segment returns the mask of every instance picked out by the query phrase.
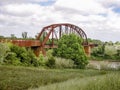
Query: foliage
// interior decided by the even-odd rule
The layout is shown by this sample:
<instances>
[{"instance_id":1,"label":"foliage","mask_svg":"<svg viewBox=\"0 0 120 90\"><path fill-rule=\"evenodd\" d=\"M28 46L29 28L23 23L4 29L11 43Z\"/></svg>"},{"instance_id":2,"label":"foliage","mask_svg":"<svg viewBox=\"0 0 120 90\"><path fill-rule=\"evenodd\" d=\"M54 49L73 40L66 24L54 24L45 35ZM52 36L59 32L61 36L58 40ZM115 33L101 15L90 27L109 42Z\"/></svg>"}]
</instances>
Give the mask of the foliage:
<instances>
[{"instance_id":1,"label":"foliage","mask_svg":"<svg viewBox=\"0 0 120 90\"><path fill-rule=\"evenodd\" d=\"M117 51L114 46L106 45L105 50L105 58L106 58L114 59L115 58L115 54L117 54Z\"/></svg>"},{"instance_id":2,"label":"foliage","mask_svg":"<svg viewBox=\"0 0 120 90\"><path fill-rule=\"evenodd\" d=\"M49 68L54 68L55 66L55 59L52 55L50 58L49 56L47 63L46 61L46 66L51 67Z\"/></svg>"},{"instance_id":3,"label":"foliage","mask_svg":"<svg viewBox=\"0 0 120 90\"><path fill-rule=\"evenodd\" d=\"M120 50L118 48L117 53L115 56L116 56L116 59L120 60Z\"/></svg>"},{"instance_id":4,"label":"foliage","mask_svg":"<svg viewBox=\"0 0 120 90\"><path fill-rule=\"evenodd\" d=\"M22 65L29 66L39 66L39 65L35 56L33 52L30 48L26 49L25 47L21 47L14 45L13 45L10 47L11 51L11 52L16 53L16 57L19 59L22 64Z\"/></svg>"},{"instance_id":5,"label":"foliage","mask_svg":"<svg viewBox=\"0 0 120 90\"><path fill-rule=\"evenodd\" d=\"M1 43L0 41L0 63L4 63L3 62L6 56L10 50L6 43Z\"/></svg>"},{"instance_id":6,"label":"foliage","mask_svg":"<svg viewBox=\"0 0 120 90\"><path fill-rule=\"evenodd\" d=\"M30 66L31 65L36 67L39 66L39 62L36 57L32 50L29 48L27 50L27 57L29 57L29 59L27 59L27 60Z\"/></svg>"},{"instance_id":7,"label":"foliage","mask_svg":"<svg viewBox=\"0 0 120 90\"><path fill-rule=\"evenodd\" d=\"M63 35L58 42L58 48L56 49L54 49L53 54L55 56L64 58L68 59L72 59L73 60L75 65L76 65L77 68L85 68L85 67L87 64L88 63L87 58L84 51L82 44L82 39L77 36L73 34L69 34L71 35Z\"/></svg>"},{"instance_id":8,"label":"foliage","mask_svg":"<svg viewBox=\"0 0 120 90\"><path fill-rule=\"evenodd\" d=\"M21 65L22 64L18 58L16 57L16 53L12 52L9 52L4 60L4 63L10 65L8 64L12 65L16 65L14 66Z\"/></svg>"},{"instance_id":9,"label":"foliage","mask_svg":"<svg viewBox=\"0 0 120 90\"><path fill-rule=\"evenodd\" d=\"M29 48L21 47L14 45L10 43L0 43L0 63L3 64L17 65L30 66L39 66L39 62L36 57L32 50Z\"/></svg>"},{"instance_id":10,"label":"foliage","mask_svg":"<svg viewBox=\"0 0 120 90\"><path fill-rule=\"evenodd\" d=\"M97 57L101 56L99 57L104 56L105 51L104 53L105 50L105 46L103 45L98 45L98 47L94 47L92 50L92 55L95 56L99 56Z\"/></svg>"},{"instance_id":11,"label":"foliage","mask_svg":"<svg viewBox=\"0 0 120 90\"><path fill-rule=\"evenodd\" d=\"M114 60L120 60L119 49L120 51L120 46L119 42L112 43L114 42L110 41L108 42L100 42L102 43L99 42L98 46L93 48L92 50L92 54L91 58L93 59L93 57L97 59L102 59L100 60L104 59L108 59L111 60L109 59ZM89 40L89 41L94 43L94 40L92 41L93 40Z\"/></svg>"},{"instance_id":12,"label":"foliage","mask_svg":"<svg viewBox=\"0 0 120 90\"><path fill-rule=\"evenodd\" d=\"M27 32L22 32L22 38L25 39L27 38Z\"/></svg>"},{"instance_id":13,"label":"foliage","mask_svg":"<svg viewBox=\"0 0 120 90\"><path fill-rule=\"evenodd\" d=\"M53 52L53 49L50 49L46 51L46 56L48 57L52 57L53 55L52 56Z\"/></svg>"},{"instance_id":14,"label":"foliage","mask_svg":"<svg viewBox=\"0 0 120 90\"><path fill-rule=\"evenodd\" d=\"M0 35L0 39L6 38L4 36Z\"/></svg>"},{"instance_id":15,"label":"foliage","mask_svg":"<svg viewBox=\"0 0 120 90\"><path fill-rule=\"evenodd\" d=\"M58 69L68 68L72 68L76 65L74 65L74 61L70 59L67 59L58 57L54 57L55 59L55 63L54 68L60 68ZM49 49L48 51L47 49L46 56L45 58L44 56L44 62L47 63L48 63L48 59L49 59L54 56L51 54L53 53L53 49ZM47 61L46 62L46 60L47 60Z\"/></svg>"},{"instance_id":16,"label":"foliage","mask_svg":"<svg viewBox=\"0 0 120 90\"><path fill-rule=\"evenodd\" d=\"M37 67L41 65L44 66L46 62L45 63L44 58L42 54L37 58L33 52L30 48L21 47L14 45L11 43L0 43L0 63L2 64L9 65L13 65L18 66L16 65L29 66L33 66Z\"/></svg>"},{"instance_id":17,"label":"foliage","mask_svg":"<svg viewBox=\"0 0 120 90\"><path fill-rule=\"evenodd\" d=\"M40 54L38 58L39 65L41 66L45 66L46 62L45 58L44 58L43 54Z\"/></svg>"},{"instance_id":18,"label":"foliage","mask_svg":"<svg viewBox=\"0 0 120 90\"><path fill-rule=\"evenodd\" d=\"M105 43L100 40L88 38L88 42L91 43L95 44L102 45Z\"/></svg>"},{"instance_id":19,"label":"foliage","mask_svg":"<svg viewBox=\"0 0 120 90\"><path fill-rule=\"evenodd\" d=\"M18 38L14 35L16 34L11 34L11 39L15 39Z\"/></svg>"},{"instance_id":20,"label":"foliage","mask_svg":"<svg viewBox=\"0 0 120 90\"><path fill-rule=\"evenodd\" d=\"M120 45L120 42L118 41L115 42L116 45Z\"/></svg>"}]
</instances>

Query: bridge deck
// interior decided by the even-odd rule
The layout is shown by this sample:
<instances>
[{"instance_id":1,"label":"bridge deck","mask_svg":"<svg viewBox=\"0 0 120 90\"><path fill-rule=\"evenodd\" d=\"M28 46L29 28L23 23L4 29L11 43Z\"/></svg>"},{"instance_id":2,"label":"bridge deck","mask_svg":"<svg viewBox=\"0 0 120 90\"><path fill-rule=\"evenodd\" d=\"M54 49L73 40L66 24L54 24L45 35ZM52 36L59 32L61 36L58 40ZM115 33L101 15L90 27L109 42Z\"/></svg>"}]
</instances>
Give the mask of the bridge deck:
<instances>
[{"instance_id":1,"label":"bridge deck","mask_svg":"<svg viewBox=\"0 0 120 90\"><path fill-rule=\"evenodd\" d=\"M39 40L12 40L12 43L16 45L20 46L24 47L22 46L27 47L34 47L42 45L41 44Z\"/></svg>"}]
</instances>

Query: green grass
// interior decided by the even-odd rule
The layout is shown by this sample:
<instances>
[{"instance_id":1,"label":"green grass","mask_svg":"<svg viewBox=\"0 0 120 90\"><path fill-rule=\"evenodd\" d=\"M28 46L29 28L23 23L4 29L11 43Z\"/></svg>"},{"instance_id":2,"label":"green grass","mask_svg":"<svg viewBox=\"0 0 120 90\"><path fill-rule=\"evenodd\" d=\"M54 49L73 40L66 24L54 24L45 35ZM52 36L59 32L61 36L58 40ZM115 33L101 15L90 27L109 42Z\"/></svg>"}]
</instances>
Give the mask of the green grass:
<instances>
[{"instance_id":1,"label":"green grass","mask_svg":"<svg viewBox=\"0 0 120 90\"><path fill-rule=\"evenodd\" d=\"M51 85L43 86L39 88L35 89L29 89L32 90L120 90L120 73L118 73L114 72L116 73L105 74L107 75L94 76L90 77L80 78L77 77L77 78L66 81L60 83L56 83Z\"/></svg>"},{"instance_id":2,"label":"green grass","mask_svg":"<svg viewBox=\"0 0 120 90\"><path fill-rule=\"evenodd\" d=\"M88 74L88 71L81 70L49 70L34 68L21 67L7 66L0 66L0 90L22 90L30 88L33 88L41 86L46 85L53 83L65 81L73 78L80 77L88 76L92 76L97 74L98 75L101 73L96 71L90 70L89 72L90 72L92 73Z\"/></svg>"},{"instance_id":3,"label":"green grass","mask_svg":"<svg viewBox=\"0 0 120 90\"><path fill-rule=\"evenodd\" d=\"M94 77L102 79L104 81L102 78L105 76L103 75L109 75L107 74L112 72L107 71L89 70L71 69L50 69L32 68L24 67L6 66L0 66L0 90L23 90L35 88L39 88L41 90L62 90L60 89L67 90L82 90L80 89L79 88L81 83L82 86L86 85L90 86L88 82L88 80L91 84L93 80L94 81ZM118 76L116 73L116 78L118 78ZM89 90L87 89L82 89L85 90ZM116 81L113 82L116 83ZM88 89L91 90L93 89ZM117 90L119 89L114 89ZM95 90L94 88L93 90ZM85 85L82 85L83 84Z\"/></svg>"}]
</instances>

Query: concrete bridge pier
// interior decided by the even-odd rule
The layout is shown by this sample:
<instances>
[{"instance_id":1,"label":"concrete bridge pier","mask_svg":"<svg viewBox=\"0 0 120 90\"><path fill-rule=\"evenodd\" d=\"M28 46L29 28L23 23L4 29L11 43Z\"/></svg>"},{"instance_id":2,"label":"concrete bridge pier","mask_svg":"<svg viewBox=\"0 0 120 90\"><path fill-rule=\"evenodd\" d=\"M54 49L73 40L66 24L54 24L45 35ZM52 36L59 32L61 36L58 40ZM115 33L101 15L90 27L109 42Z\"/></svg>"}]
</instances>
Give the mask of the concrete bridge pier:
<instances>
[{"instance_id":1,"label":"concrete bridge pier","mask_svg":"<svg viewBox=\"0 0 120 90\"><path fill-rule=\"evenodd\" d=\"M89 45L84 45L84 50L87 56L90 57L91 56L91 52L92 48L96 47L98 45L96 44L87 44Z\"/></svg>"}]
</instances>

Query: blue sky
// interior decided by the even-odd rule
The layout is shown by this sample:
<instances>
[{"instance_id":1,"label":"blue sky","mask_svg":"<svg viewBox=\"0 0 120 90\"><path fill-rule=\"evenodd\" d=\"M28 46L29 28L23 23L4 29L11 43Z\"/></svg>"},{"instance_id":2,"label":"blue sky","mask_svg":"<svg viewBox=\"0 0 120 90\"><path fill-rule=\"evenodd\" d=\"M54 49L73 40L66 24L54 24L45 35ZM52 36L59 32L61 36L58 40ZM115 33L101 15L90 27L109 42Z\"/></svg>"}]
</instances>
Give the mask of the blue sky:
<instances>
[{"instance_id":1,"label":"blue sky","mask_svg":"<svg viewBox=\"0 0 120 90\"><path fill-rule=\"evenodd\" d=\"M21 33L24 32L28 32L28 36L31 37L35 37L36 34L40 32L43 27L51 24L58 23L69 23L74 24L78 26L84 30L89 38L98 39L102 40L103 41L120 41L119 37L120 35L120 0L74 0L0 0L0 35L9 36L14 33L17 37L21 37Z\"/></svg>"},{"instance_id":2,"label":"blue sky","mask_svg":"<svg viewBox=\"0 0 120 90\"><path fill-rule=\"evenodd\" d=\"M54 4L56 2L53 0L50 0L46 1L41 1L39 4L43 6L49 6Z\"/></svg>"},{"instance_id":3,"label":"blue sky","mask_svg":"<svg viewBox=\"0 0 120 90\"><path fill-rule=\"evenodd\" d=\"M120 14L120 7L116 7L112 10L115 12Z\"/></svg>"}]
</instances>

